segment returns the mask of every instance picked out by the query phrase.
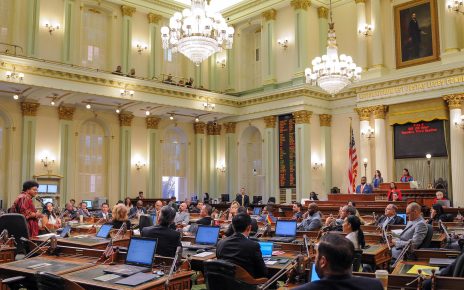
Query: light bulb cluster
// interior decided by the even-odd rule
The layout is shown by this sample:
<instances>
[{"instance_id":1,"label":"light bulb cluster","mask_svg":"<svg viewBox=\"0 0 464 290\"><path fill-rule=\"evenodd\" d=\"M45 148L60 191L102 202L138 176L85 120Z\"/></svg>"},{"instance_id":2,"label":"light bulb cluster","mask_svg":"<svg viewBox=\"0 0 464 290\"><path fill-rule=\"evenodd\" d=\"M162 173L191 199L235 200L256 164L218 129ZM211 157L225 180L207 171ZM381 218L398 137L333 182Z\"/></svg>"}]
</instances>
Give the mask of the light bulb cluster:
<instances>
[{"instance_id":1,"label":"light bulb cluster","mask_svg":"<svg viewBox=\"0 0 464 290\"><path fill-rule=\"evenodd\" d=\"M170 18L169 27L165 26L161 28L161 36L164 49L171 49L173 53L179 52L183 54L197 65L198 65L213 54L224 49L232 49L234 30L233 26L228 26L221 14L213 12L205 0L191 0L191 9L186 8L181 12L177 12Z\"/></svg>"}]
</instances>

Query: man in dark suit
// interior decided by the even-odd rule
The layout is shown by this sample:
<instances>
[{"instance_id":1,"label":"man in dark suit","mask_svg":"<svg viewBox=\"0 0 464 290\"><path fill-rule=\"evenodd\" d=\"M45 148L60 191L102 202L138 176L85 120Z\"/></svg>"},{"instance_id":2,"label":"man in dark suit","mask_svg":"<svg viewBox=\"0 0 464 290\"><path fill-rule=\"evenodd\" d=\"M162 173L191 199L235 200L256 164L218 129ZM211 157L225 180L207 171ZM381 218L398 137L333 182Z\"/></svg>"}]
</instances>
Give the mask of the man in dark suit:
<instances>
[{"instance_id":1,"label":"man in dark suit","mask_svg":"<svg viewBox=\"0 0 464 290\"><path fill-rule=\"evenodd\" d=\"M373 192L373 189L371 185L369 184L367 184L367 180L366 177L363 176L361 179L361 184L356 187L356 193L359 194L368 194Z\"/></svg>"},{"instance_id":2,"label":"man in dark suit","mask_svg":"<svg viewBox=\"0 0 464 290\"><path fill-rule=\"evenodd\" d=\"M201 219L199 219L196 223L200 225L206 225L210 226L212 221L211 217L212 211L212 207L208 204L204 204L201 209L200 214Z\"/></svg>"},{"instance_id":3,"label":"man in dark suit","mask_svg":"<svg viewBox=\"0 0 464 290\"><path fill-rule=\"evenodd\" d=\"M136 207L131 208L129 213L129 217L134 218L147 213L146 209L143 206L143 201L139 199L136 204Z\"/></svg>"},{"instance_id":4,"label":"man in dark suit","mask_svg":"<svg viewBox=\"0 0 464 290\"><path fill-rule=\"evenodd\" d=\"M248 239L249 234L251 230L251 217L245 213L238 213L232 220L232 224L236 232L231 236L220 241L217 246L216 253L217 258L240 266L246 270L251 275L255 278L266 277L267 271L265 264L263 260L259 244L258 243Z\"/></svg>"},{"instance_id":5,"label":"man in dark suit","mask_svg":"<svg viewBox=\"0 0 464 290\"><path fill-rule=\"evenodd\" d=\"M352 242L344 237L336 234L326 234L321 239L317 251L315 262L315 269L321 280L308 283L293 289L298 290L362 290L366 289L373 290L383 290L384 288L379 280L372 278L360 277L352 276L352 267L354 252L354 247Z\"/></svg>"},{"instance_id":6,"label":"man in dark suit","mask_svg":"<svg viewBox=\"0 0 464 290\"><path fill-rule=\"evenodd\" d=\"M404 219L396 214L397 212L397 206L393 204L388 204L386 208L385 209L385 214L380 217L377 222L378 226L384 229L389 225L404 225Z\"/></svg>"},{"instance_id":7,"label":"man in dark suit","mask_svg":"<svg viewBox=\"0 0 464 290\"><path fill-rule=\"evenodd\" d=\"M103 203L101 206L101 212L98 213L97 217L101 219L108 220L112 219L111 218L111 213L109 211L109 205L107 203Z\"/></svg>"},{"instance_id":8,"label":"man in dark suit","mask_svg":"<svg viewBox=\"0 0 464 290\"><path fill-rule=\"evenodd\" d=\"M241 206L247 207L249 204L249 196L246 194L245 189L243 186L240 190L240 194L238 196L237 194L236 200L240 205Z\"/></svg>"},{"instance_id":9,"label":"man in dark suit","mask_svg":"<svg viewBox=\"0 0 464 290\"><path fill-rule=\"evenodd\" d=\"M419 57L421 40L421 34L422 32L419 26L419 24L416 17L416 13L412 13L408 28L409 36L408 41L410 41L412 48L412 54L410 59L414 59Z\"/></svg>"},{"instance_id":10,"label":"man in dark suit","mask_svg":"<svg viewBox=\"0 0 464 290\"><path fill-rule=\"evenodd\" d=\"M141 232L142 237L157 238L158 242L156 249L156 254L162 256L170 257L174 257L178 246L182 246L181 241L181 237L179 232L170 228L170 225L173 224L176 213L174 209L170 206L164 206L161 210L159 220L159 224L157 225L143 228L142 233Z\"/></svg>"}]
</instances>

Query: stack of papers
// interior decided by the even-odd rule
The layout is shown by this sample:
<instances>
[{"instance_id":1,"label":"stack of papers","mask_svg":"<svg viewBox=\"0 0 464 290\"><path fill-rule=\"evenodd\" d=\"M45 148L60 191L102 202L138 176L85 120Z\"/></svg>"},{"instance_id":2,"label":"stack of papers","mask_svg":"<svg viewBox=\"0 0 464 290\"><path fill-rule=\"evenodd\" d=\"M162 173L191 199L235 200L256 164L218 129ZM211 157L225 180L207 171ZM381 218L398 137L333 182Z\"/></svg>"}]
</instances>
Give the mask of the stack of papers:
<instances>
[{"instance_id":1,"label":"stack of papers","mask_svg":"<svg viewBox=\"0 0 464 290\"><path fill-rule=\"evenodd\" d=\"M432 270L435 269L436 273L439 269L439 267L430 266L424 265L415 265L406 273L409 274L418 274L418 270L421 270L423 275L430 276L432 275Z\"/></svg>"}]
</instances>

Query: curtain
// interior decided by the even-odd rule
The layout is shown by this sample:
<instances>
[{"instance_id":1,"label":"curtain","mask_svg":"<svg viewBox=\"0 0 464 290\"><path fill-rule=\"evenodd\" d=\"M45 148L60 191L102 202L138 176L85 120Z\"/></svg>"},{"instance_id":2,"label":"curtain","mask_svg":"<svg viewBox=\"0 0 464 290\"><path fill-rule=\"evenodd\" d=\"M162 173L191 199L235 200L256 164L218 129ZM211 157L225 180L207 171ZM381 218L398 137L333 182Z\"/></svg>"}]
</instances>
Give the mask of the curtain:
<instances>
[{"instance_id":1,"label":"curtain","mask_svg":"<svg viewBox=\"0 0 464 290\"><path fill-rule=\"evenodd\" d=\"M102 11L91 8L85 8L84 10L81 28L82 30L81 60L83 66L101 69L105 69L107 64L108 49L108 45L107 43L109 38L108 23L108 15Z\"/></svg>"},{"instance_id":2,"label":"curtain","mask_svg":"<svg viewBox=\"0 0 464 290\"><path fill-rule=\"evenodd\" d=\"M174 129L167 130L164 137L163 146L163 165L162 172L163 176L167 176L186 177L186 172L187 142L185 134L178 128L172 128Z\"/></svg>"},{"instance_id":3,"label":"curtain","mask_svg":"<svg viewBox=\"0 0 464 290\"><path fill-rule=\"evenodd\" d=\"M395 174L396 178L395 181L399 181L399 180L402 175L403 168L407 168L411 174L418 183L419 188L426 188L429 182L429 171L427 163L426 158L412 158L408 159L395 159ZM442 178L443 180L448 182L448 190L450 187L450 182L449 161L447 157L437 157L431 159L431 169L432 185L438 178Z\"/></svg>"}]
</instances>

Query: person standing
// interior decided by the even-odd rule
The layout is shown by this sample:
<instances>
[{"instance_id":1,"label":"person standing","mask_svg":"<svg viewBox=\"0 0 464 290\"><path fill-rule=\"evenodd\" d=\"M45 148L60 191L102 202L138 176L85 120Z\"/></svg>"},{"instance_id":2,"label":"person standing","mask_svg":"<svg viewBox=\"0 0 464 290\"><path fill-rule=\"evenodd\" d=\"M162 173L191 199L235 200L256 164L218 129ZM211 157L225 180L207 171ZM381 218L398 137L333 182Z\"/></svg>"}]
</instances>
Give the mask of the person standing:
<instances>
[{"instance_id":1,"label":"person standing","mask_svg":"<svg viewBox=\"0 0 464 290\"><path fill-rule=\"evenodd\" d=\"M409 59L414 59L419 58L420 54L421 34L422 32L419 26L419 24L416 17L416 13L412 13L408 28L409 37L408 40L410 42L412 49L412 51Z\"/></svg>"},{"instance_id":2,"label":"person standing","mask_svg":"<svg viewBox=\"0 0 464 290\"><path fill-rule=\"evenodd\" d=\"M359 194L368 194L373 192L372 187L370 184L367 184L367 178L363 176L361 179L361 184L356 187L356 193Z\"/></svg>"},{"instance_id":3,"label":"person standing","mask_svg":"<svg viewBox=\"0 0 464 290\"><path fill-rule=\"evenodd\" d=\"M381 173L378 169L377 171L376 169L374 177L372 181L372 184L374 188L379 188L381 183L385 182L383 180L383 176L382 178Z\"/></svg>"},{"instance_id":4,"label":"person standing","mask_svg":"<svg viewBox=\"0 0 464 290\"><path fill-rule=\"evenodd\" d=\"M246 194L245 189L243 186L240 190L240 194L238 196L237 194L236 200L239 204L241 206L247 207L249 204L249 196Z\"/></svg>"},{"instance_id":5,"label":"person standing","mask_svg":"<svg viewBox=\"0 0 464 290\"><path fill-rule=\"evenodd\" d=\"M29 232L30 237L39 235L39 230L38 220L44 216L41 213L37 212L32 200L38 193L38 188L39 184L34 180L30 180L23 183L22 191L19 195L15 200L11 208L10 207L10 212L14 213L18 213L24 215L27 221Z\"/></svg>"},{"instance_id":6,"label":"person standing","mask_svg":"<svg viewBox=\"0 0 464 290\"><path fill-rule=\"evenodd\" d=\"M408 169L406 168L403 169L403 174L401 178L400 179L401 182L407 182L414 181L414 179L410 174Z\"/></svg>"}]
</instances>

